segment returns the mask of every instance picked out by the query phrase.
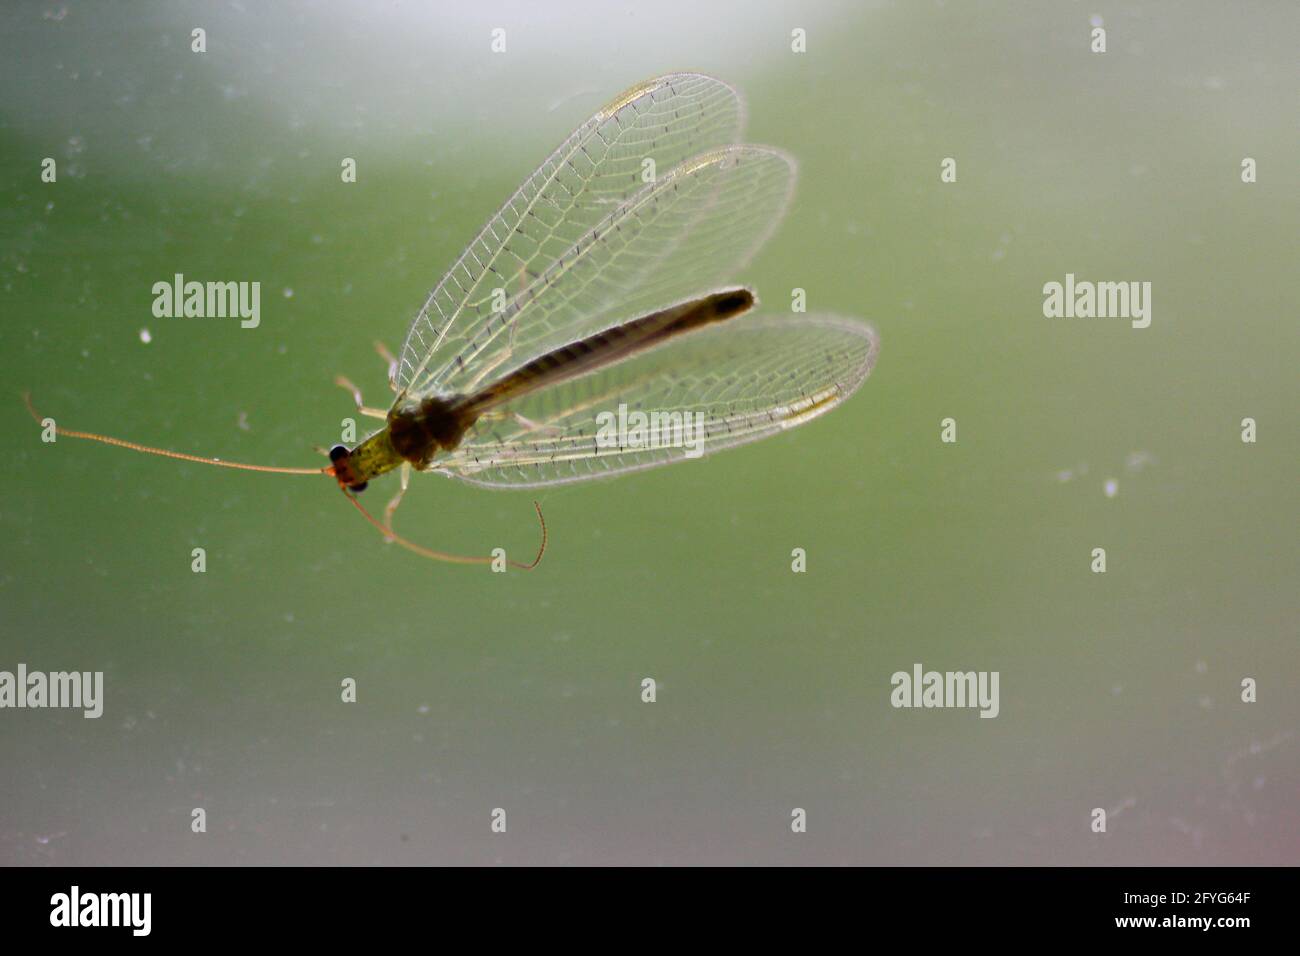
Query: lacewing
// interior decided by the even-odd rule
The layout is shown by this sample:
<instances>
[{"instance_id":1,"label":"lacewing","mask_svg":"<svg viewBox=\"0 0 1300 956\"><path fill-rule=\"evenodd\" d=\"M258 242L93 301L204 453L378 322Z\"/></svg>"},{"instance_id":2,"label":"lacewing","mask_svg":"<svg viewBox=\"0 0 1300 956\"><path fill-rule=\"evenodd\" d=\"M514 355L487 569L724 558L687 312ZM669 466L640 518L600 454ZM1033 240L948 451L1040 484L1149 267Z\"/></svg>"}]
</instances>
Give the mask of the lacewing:
<instances>
[{"instance_id":1,"label":"lacewing","mask_svg":"<svg viewBox=\"0 0 1300 956\"><path fill-rule=\"evenodd\" d=\"M766 317L754 314L753 291L723 284L755 254L781 220L790 202L797 168L791 156L771 147L741 144L744 108L734 88L706 75L676 72L628 89L576 129L506 201L427 297L396 356L377 346L389 363L389 383L396 396L388 410L366 406L359 390L343 376L335 381L351 393L361 414L382 420L384 426L354 447L334 446L324 468L287 468L245 464L160 449L93 433L56 428L56 433L184 460L254 471L332 475L356 508L390 540L427 557L462 563L487 563L492 558L458 556L419 546L394 532L391 521L413 471L439 474L490 487L539 487L600 477L681 461L771 435L810 420L843 402L870 374L880 347L872 327L852 319L804 314ZM380 522L356 498L371 480L398 471L399 487ZM536 504L543 538L535 561L515 567L535 568L546 547L546 525Z\"/></svg>"}]
</instances>

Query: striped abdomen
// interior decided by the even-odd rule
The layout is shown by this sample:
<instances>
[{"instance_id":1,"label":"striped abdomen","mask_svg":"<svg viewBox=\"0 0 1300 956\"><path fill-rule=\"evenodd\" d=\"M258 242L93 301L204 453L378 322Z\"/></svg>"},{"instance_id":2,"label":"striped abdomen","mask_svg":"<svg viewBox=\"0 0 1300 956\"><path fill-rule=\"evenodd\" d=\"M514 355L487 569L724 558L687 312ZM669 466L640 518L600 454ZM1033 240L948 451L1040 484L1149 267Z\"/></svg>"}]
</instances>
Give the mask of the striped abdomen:
<instances>
[{"instance_id":1,"label":"striped abdomen","mask_svg":"<svg viewBox=\"0 0 1300 956\"><path fill-rule=\"evenodd\" d=\"M754 306L753 292L745 287L721 291L638 318L569 344L534 359L473 395L464 397L455 405L457 412L471 412L473 422L485 410L566 380L580 376L631 357L677 336L742 314Z\"/></svg>"}]
</instances>

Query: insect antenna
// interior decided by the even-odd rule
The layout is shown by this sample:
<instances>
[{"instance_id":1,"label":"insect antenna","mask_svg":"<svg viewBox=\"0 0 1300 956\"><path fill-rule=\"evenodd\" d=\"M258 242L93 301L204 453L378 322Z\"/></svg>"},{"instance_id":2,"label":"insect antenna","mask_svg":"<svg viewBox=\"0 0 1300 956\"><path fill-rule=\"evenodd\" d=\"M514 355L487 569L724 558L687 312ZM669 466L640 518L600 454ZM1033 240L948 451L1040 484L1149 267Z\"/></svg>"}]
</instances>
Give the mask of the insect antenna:
<instances>
[{"instance_id":1,"label":"insect antenna","mask_svg":"<svg viewBox=\"0 0 1300 956\"><path fill-rule=\"evenodd\" d=\"M345 489L345 494L363 517L387 539L414 553L430 559L459 564L490 564L494 559L490 557L456 555L427 548L408 540L380 522L363 506L355 495ZM540 503L533 501L541 529L541 540L537 554L531 563L526 564L515 560L506 561L509 567L530 571L537 567L545 552L548 541L548 533Z\"/></svg>"},{"instance_id":2,"label":"insect antenna","mask_svg":"<svg viewBox=\"0 0 1300 956\"><path fill-rule=\"evenodd\" d=\"M43 418L34 408L28 391L23 391L22 396L26 408L38 425L54 427L56 436L90 440L134 451L168 458L221 467L257 472L302 475L333 474L333 465L322 468L297 468L248 464L172 451L95 433L64 428L56 423L54 419Z\"/></svg>"}]
</instances>

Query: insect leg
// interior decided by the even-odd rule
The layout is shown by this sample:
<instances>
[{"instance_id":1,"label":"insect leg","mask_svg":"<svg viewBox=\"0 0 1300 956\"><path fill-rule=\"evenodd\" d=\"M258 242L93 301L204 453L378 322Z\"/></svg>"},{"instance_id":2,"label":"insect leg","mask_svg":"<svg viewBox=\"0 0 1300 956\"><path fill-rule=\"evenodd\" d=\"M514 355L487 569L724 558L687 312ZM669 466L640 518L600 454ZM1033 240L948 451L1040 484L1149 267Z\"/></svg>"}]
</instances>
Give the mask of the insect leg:
<instances>
[{"instance_id":1,"label":"insect leg","mask_svg":"<svg viewBox=\"0 0 1300 956\"><path fill-rule=\"evenodd\" d=\"M398 366L398 360L391 351L382 341L376 340L373 344L377 353L387 363L388 369L388 378L390 389L395 392L399 391L396 381L396 377Z\"/></svg>"},{"instance_id":2,"label":"insect leg","mask_svg":"<svg viewBox=\"0 0 1300 956\"><path fill-rule=\"evenodd\" d=\"M387 419L387 413L383 410L369 407L365 405L359 388L344 376L340 375L335 378L336 384L350 393L355 401L358 412L369 417L381 419Z\"/></svg>"},{"instance_id":3,"label":"insect leg","mask_svg":"<svg viewBox=\"0 0 1300 956\"><path fill-rule=\"evenodd\" d=\"M399 475L400 485L398 491L385 507L384 526L390 532L392 531L393 515L400 504L408 486L412 468L410 462L404 462L400 469Z\"/></svg>"},{"instance_id":4,"label":"insect leg","mask_svg":"<svg viewBox=\"0 0 1300 956\"><path fill-rule=\"evenodd\" d=\"M517 424L521 426L523 430L522 434L538 431L549 433L553 435L562 433L563 429L558 426L546 423L533 421L517 412L512 411L507 413L510 418Z\"/></svg>"},{"instance_id":5,"label":"insect leg","mask_svg":"<svg viewBox=\"0 0 1300 956\"><path fill-rule=\"evenodd\" d=\"M519 426L521 430L515 437L537 431L542 431L554 434L562 432L561 428L551 424L534 421L515 411L494 410L483 412L478 421L495 422L510 420Z\"/></svg>"}]
</instances>

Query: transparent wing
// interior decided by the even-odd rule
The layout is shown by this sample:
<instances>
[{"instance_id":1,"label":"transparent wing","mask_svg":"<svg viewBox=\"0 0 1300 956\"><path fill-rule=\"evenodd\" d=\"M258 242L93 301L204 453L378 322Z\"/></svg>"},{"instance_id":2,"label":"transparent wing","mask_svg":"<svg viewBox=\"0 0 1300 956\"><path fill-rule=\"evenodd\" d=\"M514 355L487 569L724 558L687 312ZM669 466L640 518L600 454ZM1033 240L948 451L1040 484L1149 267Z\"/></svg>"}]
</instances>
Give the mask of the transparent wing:
<instances>
[{"instance_id":1,"label":"transparent wing","mask_svg":"<svg viewBox=\"0 0 1300 956\"><path fill-rule=\"evenodd\" d=\"M472 392L493 375L500 375L537 356L672 303L690 298L730 277L758 249L784 214L793 184L793 161L781 151L759 146L727 146L690 159L622 203L545 272L504 304L504 308L473 327L473 334L444 351L441 365L431 378L428 387L444 393Z\"/></svg>"},{"instance_id":2,"label":"transparent wing","mask_svg":"<svg viewBox=\"0 0 1300 956\"><path fill-rule=\"evenodd\" d=\"M745 317L692 334L624 362L527 397L498 410L492 420L480 419L452 454L435 462L432 470L480 485L522 487L567 483L672 463L761 438L803 423L838 405L859 387L873 367L880 346L873 328L858 321L831 316Z\"/></svg>"},{"instance_id":3,"label":"transparent wing","mask_svg":"<svg viewBox=\"0 0 1300 956\"><path fill-rule=\"evenodd\" d=\"M489 221L433 291L415 317L401 351L395 381L398 387L419 393L432 385L435 352L443 348L457 355L492 315L494 288L515 295L552 267L583 235L644 186L643 159L652 158L659 170L668 171L694 155L738 141L745 117L739 95L726 83L700 74L680 73L658 77L623 92L573 132Z\"/></svg>"}]
</instances>

